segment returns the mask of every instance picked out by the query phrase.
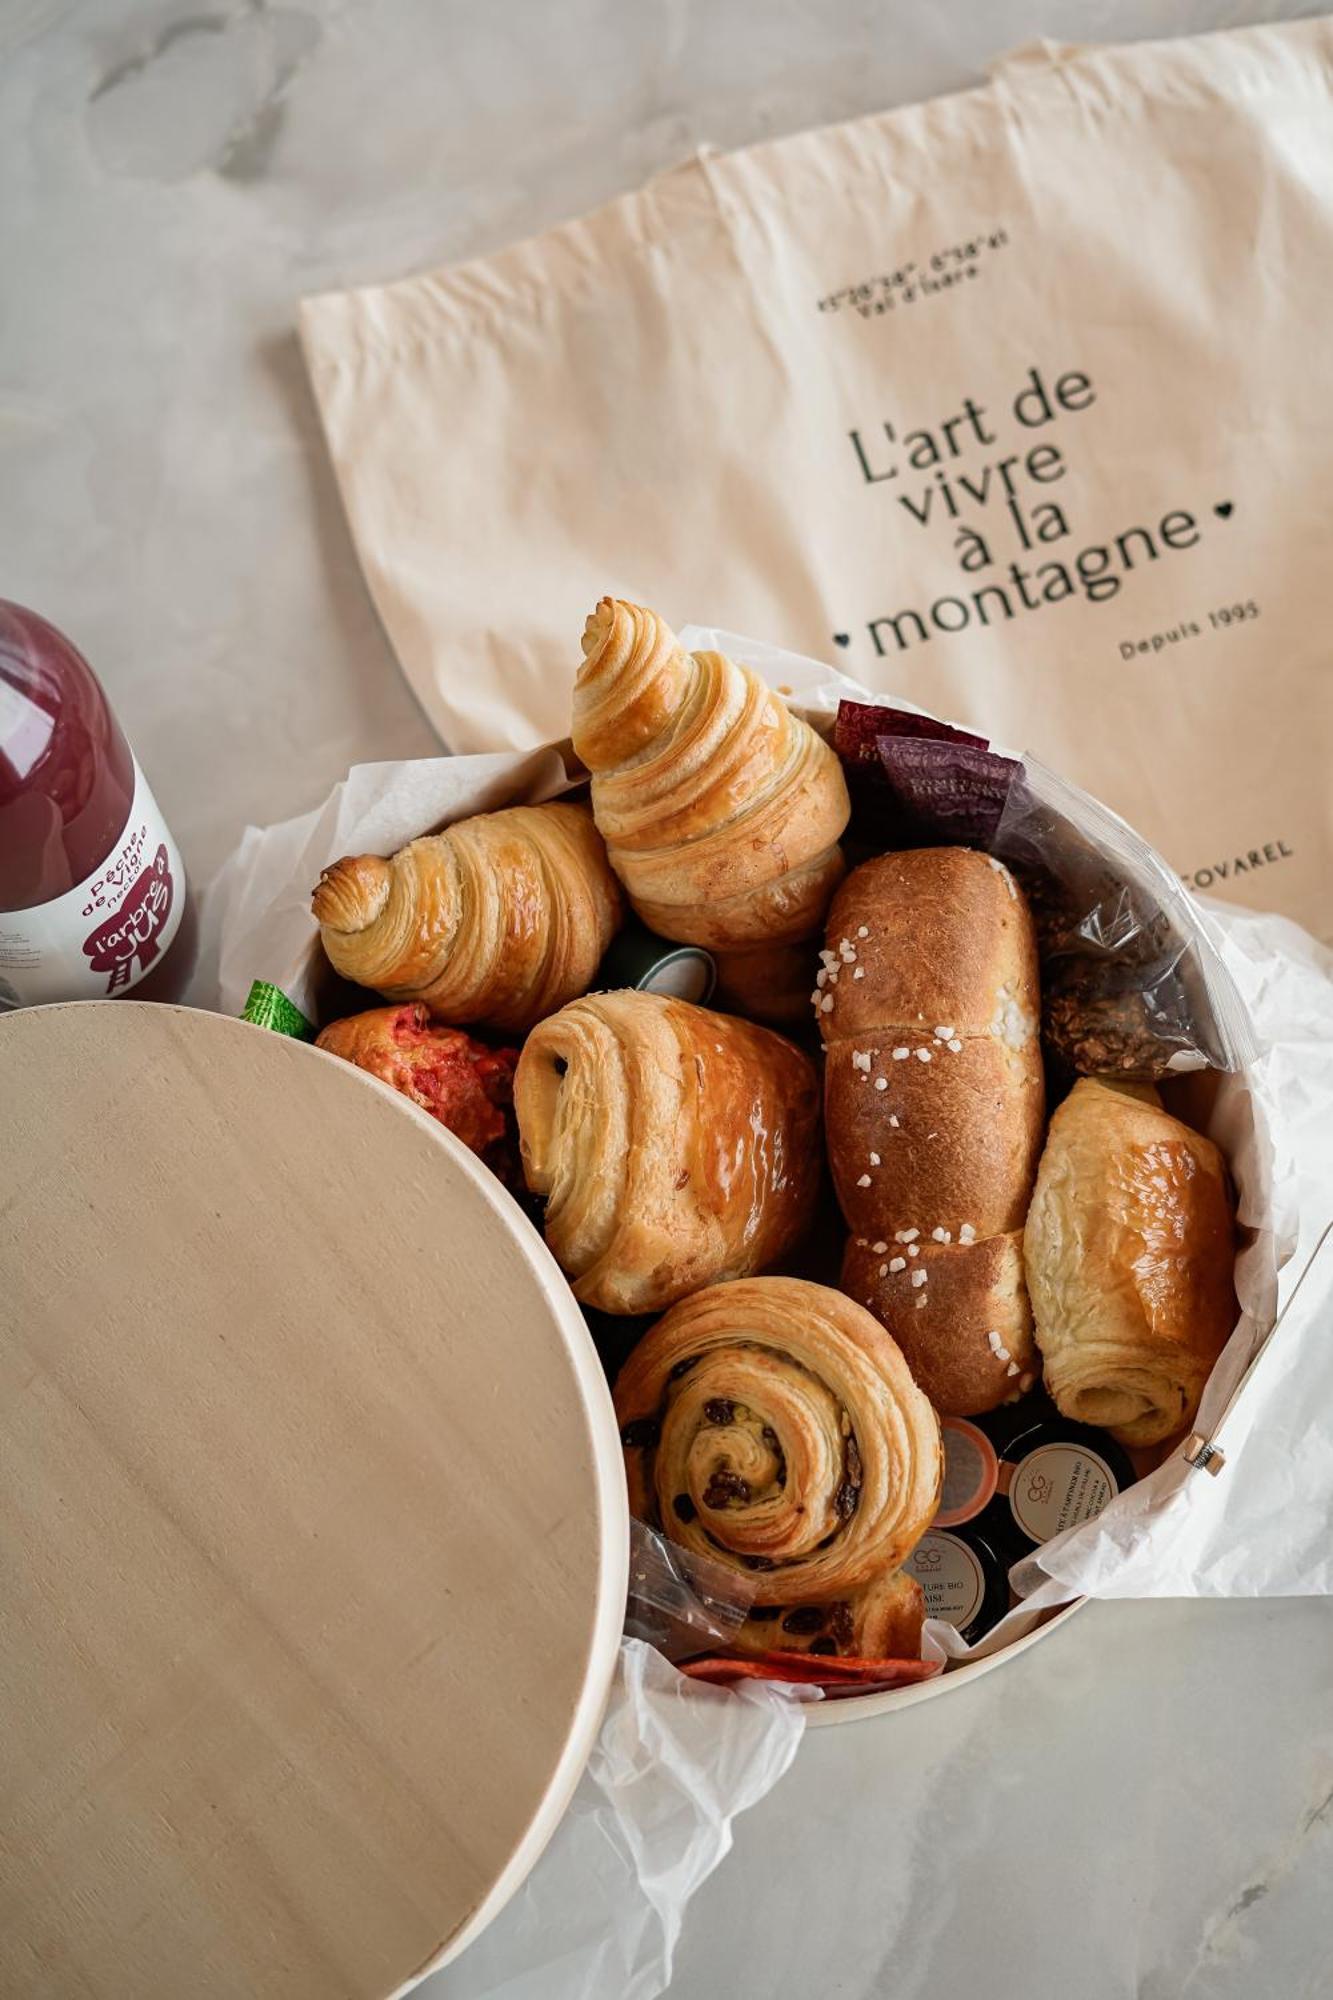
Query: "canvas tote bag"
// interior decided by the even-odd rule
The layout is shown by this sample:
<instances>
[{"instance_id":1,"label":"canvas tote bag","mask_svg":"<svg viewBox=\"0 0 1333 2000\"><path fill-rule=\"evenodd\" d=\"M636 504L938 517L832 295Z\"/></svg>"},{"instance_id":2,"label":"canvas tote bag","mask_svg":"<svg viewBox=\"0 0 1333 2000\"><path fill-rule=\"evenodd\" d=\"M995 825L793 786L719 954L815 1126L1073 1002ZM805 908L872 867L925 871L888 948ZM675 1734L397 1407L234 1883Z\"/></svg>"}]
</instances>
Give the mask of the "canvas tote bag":
<instances>
[{"instance_id":1,"label":"canvas tote bag","mask_svg":"<svg viewBox=\"0 0 1333 2000\"><path fill-rule=\"evenodd\" d=\"M1198 888L1288 913L1323 935L1333 927L1333 475L1333 21L1313 20L1154 45L1020 51L980 90L687 164L581 220L485 259L389 285L306 301L301 334L336 473L370 588L406 674L445 742L458 751L530 746L565 735L582 618L604 591L778 641L1037 756L1117 808Z\"/></svg>"}]
</instances>

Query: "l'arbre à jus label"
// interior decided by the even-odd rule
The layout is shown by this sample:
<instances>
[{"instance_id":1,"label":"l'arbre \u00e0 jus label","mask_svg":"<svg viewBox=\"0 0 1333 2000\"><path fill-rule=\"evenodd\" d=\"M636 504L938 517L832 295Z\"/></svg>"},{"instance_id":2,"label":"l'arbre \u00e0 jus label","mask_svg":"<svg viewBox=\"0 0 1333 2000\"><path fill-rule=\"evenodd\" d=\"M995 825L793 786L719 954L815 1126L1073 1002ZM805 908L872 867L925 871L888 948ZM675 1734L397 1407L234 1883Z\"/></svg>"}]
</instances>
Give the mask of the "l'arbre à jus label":
<instances>
[{"instance_id":1,"label":"l'arbre \u00e0 jus label","mask_svg":"<svg viewBox=\"0 0 1333 2000\"><path fill-rule=\"evenodd\" d=\"M62 895L30 909L0 913L0 1006L14 1007L62 1000L111 997L133 988L156 964L175 938L185 905L185 879L180 853L136 761L134 791L127 823L108 854L90 876Z\"/></svg>"}]
</instances>

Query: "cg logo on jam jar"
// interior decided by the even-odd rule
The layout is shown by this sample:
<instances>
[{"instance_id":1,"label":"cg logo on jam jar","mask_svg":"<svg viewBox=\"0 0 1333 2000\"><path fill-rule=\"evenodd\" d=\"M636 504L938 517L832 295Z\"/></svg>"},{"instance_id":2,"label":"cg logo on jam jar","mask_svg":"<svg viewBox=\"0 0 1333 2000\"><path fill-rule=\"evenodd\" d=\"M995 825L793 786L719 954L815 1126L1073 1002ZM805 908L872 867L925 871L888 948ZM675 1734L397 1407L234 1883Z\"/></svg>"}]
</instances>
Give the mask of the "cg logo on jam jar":
<instances>
[{"instance_id":1,"label":"cg logo on jam jar","mask_svg":"<svg viewBox=\"0 0 1333 2000\"><path fill-rule=\"evenodd\" d=\"M1034 1470L1030 1476L1026 1486L1026 1497L1029 1503L1038 1506L1048 1505L1053 1497L1055 1483L1051 1477Z\"/></svg>"}]
</instances>

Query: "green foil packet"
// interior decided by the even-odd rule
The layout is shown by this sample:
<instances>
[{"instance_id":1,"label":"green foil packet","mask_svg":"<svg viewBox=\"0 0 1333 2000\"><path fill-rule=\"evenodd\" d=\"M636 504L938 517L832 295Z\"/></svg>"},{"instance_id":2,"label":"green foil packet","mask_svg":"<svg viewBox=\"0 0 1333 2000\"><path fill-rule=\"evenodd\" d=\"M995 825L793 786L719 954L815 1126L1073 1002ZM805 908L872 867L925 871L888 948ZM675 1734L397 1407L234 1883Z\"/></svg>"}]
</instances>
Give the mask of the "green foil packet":
<instances>
[{"instance_id":1,"label":"green foil packet","mask_svg":"<svg viewBox=\"0 0 1333 2000\"><path fill-rule=\"evenodd\" d=\"M278 987L266 982L256 980L252 985L241 1015L245 1022L300 1040L313 1040L316 1031L313 1025Z\"/></svg>"}]
</instances>

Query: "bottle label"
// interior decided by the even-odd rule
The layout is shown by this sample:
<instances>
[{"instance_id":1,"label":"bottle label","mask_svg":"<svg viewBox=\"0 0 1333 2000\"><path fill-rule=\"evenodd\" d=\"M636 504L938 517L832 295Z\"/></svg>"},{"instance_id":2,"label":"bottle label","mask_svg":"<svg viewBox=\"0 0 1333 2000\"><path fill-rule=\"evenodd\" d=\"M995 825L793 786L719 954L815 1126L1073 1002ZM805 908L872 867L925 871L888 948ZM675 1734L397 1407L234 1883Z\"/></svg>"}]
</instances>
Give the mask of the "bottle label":
<instances>
[{"instance_id":1,"label":"bottle label","mask_svg":"<svg viewBox=\"0 0 1333 2000\"><path fill-rule=\"evenodd\" d=\"M184 909L186 883L180 854L136 760L134 795L125 828L95 873L63 895L27 910L0 913L0 1008L113 996L130 991L156 964L175 938Z\"/></svg>"},{"instance_id":2,"label":"bottle label","mask_svg":"<svg viewBox=\"0 0 1333 2000\"><path fill-rule=\"evenodd\" d=\"M1019 1526L1035 1543L1043 1544L1064 1530L1096 1517L1120 1489L1112 1469L1098 1453L1085 1444L1051 1443L1036 1447L1014 1467L1008 1490L1009 1505Z\"/></svg>"},{"instance_id":3,"label":"bottle label","mask_svg":"<svg viewBox=\"0 0 1333 2000\"><path fill-rule=\"evenodd\" d=\"M982 1606L986 1587L985 1571L976 1554L965 1542L950 1534L928 1531L902 1565L921 1585L928 1616L951 1624L961 1631L971 1623Z\"/></svg>"}]
</instances>

